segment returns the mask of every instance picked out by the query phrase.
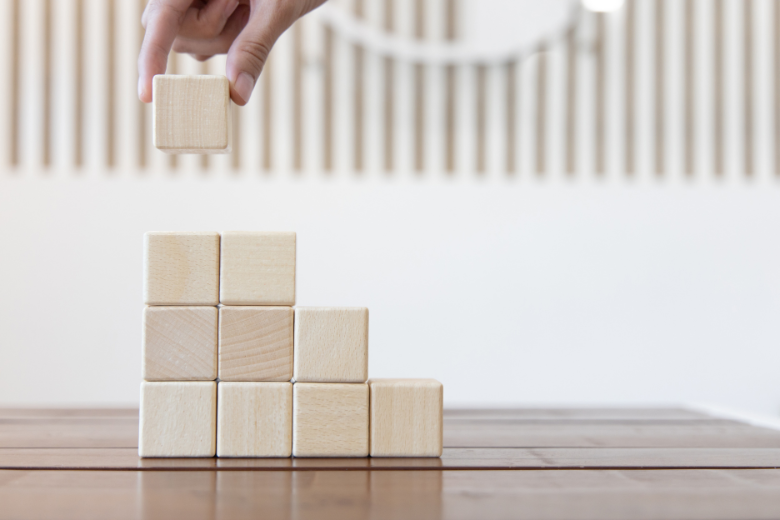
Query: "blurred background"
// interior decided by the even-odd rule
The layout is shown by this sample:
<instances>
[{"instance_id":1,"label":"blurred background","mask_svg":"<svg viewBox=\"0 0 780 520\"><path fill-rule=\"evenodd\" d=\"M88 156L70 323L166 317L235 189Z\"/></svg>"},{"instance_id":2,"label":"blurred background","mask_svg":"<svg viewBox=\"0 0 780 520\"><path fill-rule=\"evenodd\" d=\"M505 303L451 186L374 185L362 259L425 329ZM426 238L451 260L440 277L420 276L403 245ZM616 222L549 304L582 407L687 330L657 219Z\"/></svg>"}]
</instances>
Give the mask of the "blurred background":
<instances>
[{"instance_id":1,"label":"blurred background","mask_svg":"<svg viewBox=\"0 0 780 520\"><path fill-rule=\"evenodd\" d=\"M298 232L298 305L364 305L370 307L370 375L439 378L445 385L445 404L651 404L706 403L780 415L780 245L780 0L335 0L299 21L276 45L250 104L234 111L234 153L226 156L166 156L151 147L151 108L136 101L136 65L144 0L0 0L0 383L0 405L137 405L140 376L142 235L147 230L290 230ZM173 54L169 74L224 73L224 56L202 63Z\"/></svg>"}]
</instances>

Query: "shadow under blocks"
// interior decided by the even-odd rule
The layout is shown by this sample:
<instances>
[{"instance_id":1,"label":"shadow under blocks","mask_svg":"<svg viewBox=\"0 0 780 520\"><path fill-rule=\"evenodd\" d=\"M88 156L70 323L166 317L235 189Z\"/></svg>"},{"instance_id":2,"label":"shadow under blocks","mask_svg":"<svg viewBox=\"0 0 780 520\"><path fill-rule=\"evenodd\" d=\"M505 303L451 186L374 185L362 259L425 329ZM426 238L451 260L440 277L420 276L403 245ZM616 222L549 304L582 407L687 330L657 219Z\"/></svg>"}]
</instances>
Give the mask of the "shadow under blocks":
<instances>
[{"instance_id":1,"label":"shadow under blocks","mask_svg":"<svg viewBox=\"0 0 780 520\"><path fill-rule=\"evenodd\" d=\"M363 307L295 307L296 281L296 233L285 232L149 232L144 235L143 381L140 392L139 457L441 457L443 385L434 379L368 379L368 309Z\"/></svg>"}]
</instances>

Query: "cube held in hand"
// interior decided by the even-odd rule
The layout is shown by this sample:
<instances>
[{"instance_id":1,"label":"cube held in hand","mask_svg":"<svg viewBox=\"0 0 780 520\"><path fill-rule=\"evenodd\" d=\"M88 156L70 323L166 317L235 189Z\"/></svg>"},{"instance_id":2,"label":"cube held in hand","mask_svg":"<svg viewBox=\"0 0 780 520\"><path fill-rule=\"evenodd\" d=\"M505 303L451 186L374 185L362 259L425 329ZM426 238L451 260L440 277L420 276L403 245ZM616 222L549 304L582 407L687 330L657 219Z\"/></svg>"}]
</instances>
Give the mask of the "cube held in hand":
<instances>
[{"instance_id":1,"label":"cube held in hand","mask_svg":"<svg viewBox=\"0 0 780 520\"><path fill-rule=\"evenodd\" d=\"M224 76L202 75L191 76L177 75L156 75L153 79L153 130L155 147L164 152L175 154L210 154L229 153L231 149L230 137L231 121L230 88L228 79Z\"/></svg>"}]
</instances>

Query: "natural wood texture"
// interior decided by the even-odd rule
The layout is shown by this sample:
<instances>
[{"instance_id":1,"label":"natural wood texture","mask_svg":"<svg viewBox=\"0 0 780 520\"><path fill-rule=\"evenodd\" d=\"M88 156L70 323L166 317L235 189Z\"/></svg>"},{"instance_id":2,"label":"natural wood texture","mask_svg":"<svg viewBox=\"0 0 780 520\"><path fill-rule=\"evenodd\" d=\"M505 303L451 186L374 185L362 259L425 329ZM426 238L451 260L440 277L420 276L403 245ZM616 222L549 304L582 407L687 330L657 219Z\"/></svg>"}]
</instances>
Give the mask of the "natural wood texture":
<instances>
[{"instance_id":1,"label":"natural wood texture","mask_svg":"<svg viewBox=\"0 0 780 520\"><path fill-rule=\"evenodd\" d=\"M581 468L600 469L631 468L660 469L780 468L780 449L704 448L444 448L442 458L295 458L291 459L275 458L139 458L135 448L1 448L0 453L0 469L40 469L187 470L191 469L212 470L361 470L447 470L474 469L574 469Z\"/></svg>"},{"instance_id":2,"label":"natural wood texture","mask_svg":"<svg viewBox=\"0 0 780 520\"><path fill-rule=\"evenodd\" d=\"M143 312L143 379L150 381L196 380L207 381L217 379L217 337L218 313L216 307L146 307Z\"/></svg>"},{"instance_id":3,"label":"natural wood texture","mask_svg":"<svg viewBox=\"0 0 780 520\"><path fill-rule=\"evenodd\" d=\"M0 448L0 517L20 519L187 518L191 519L296 518L339 519L430 518L554 518L591 519L630 518L751 519L780 517L780 463L780 448L745 447L745 439L778 439L780 432L684 410L666 409L559 409L444 410L444 435L467 429L480 432L482 442L492 437L497 426L508 424L520 429L544 426L549 433L565 429L570 436L582 429L580 442L599 443L602 433L593 427L624 427L623 434L641 441L668 437L667 428L677 428L676 432L709 431L720 438L721 448L612 448L601 446L586 448L444 448L442 458L139 458L135 448L57 448L66 437L78 445L105 445L114 439L117 424L137 430L137 411L125 409L96 410L14 409L0 409L0 439L15 438L28 446L49 441L40 448ZM172 383L186 385L212 385L216 383ZM305 385L327 387L360 385ZM606 436L601 445L614 441Z\"/></svg>"},{"instance_id":4,"label":"natural wood texture","mask_svg":"<svg viewBox=\"0 0 780 520\"><path fill-rule=\"evenodd\" d=\"M473 447L486 444L493 449L504 447L562 448L595 447L599 448L650 447L734 448L751 449L780 448L780 432L707 416L674 419L674 411L643 411L617 410L612 414L608 409L578 412L564 409L519 409L513 410L485 410L480 415L473 411L444 410L444 437L458 442L449 446ZM52 415L50 410L0 410L0 447L13 448L59 447L68 448L109 447L137 447L137 412L122 410L108 410L105 416L97 415L103 411L70 410ZM470 413L470 417L457 414Z\"/></svg>"},{"instance_id":5,"label":"natural wood texture","mask_svg":"<svg viewBox=\"0 0 780 520\"><path fill-rule=\"evenodd\" d=\"M194 76L166 75L158 75L153 78L153 126L155 147L167 153L186 153L201 154L230 153L231 111L229 92L229 81L223 76L200 75Z\"/></svg>"},{"instance_id":6,"label":"natural wood texture","mask_svg":"<svg viewBox=\"0 0 780 520\"><path fill-rule=\"evenodd\" d=\"M444 447L615 447L638 448L650 447L705 448L731 447L754 448L780 448L780 435L777 431L727 422L716 424L619 424L613 423L599 424L579 423L560 424L506 423L485 421L455 424L445 421L444 438Z\"/></svg>"},{"instance_id":7,"label":"natural wood texture","mask_svg":"<svg viewBox=\"0 0 780 520\"><path fill-rule=\"evenodd\" d=\"M220 307L219 348L219 377L221 381L291 381L293 373L293 307L228 306Z\"/></svg>"},{"instance_id":8,"label":"natural wood texture","mask_svg":"<svg viewBox=\"0 0 780 520\"><path fill-rule=\"evenodd\" d=\"M293 390L293 455L297 457L366 457L369 453L369 389L367 384L333 384L295 383Z\"/></svg>"},{"instance_id":9,"label":"natural wood texture","mask_svg":"<svg viewBox=\"0 0 780 520\"><path fill-rule=\"evenodd\" d=\"M370 456L375 457L439 457L442 453L442 427L443 387L441 383L432 379L370 379L368 383L370 390Z\"/></svg>"},{"instance_id":10,"label":"natural wood texture","mask_svg":"<svg viewBox=\"0 0 780 520\"><path fill-rule=\"evenodd\" d=\"M329 382L352 383L365 382L368 377L368 309L360 307L297 307L295 311L294 354L294 380L306 382Z\"/></svg>"},{"instance_id":11,"label":"natural wood texture","mask_svg":"<svg viewBox=\"0 0 780 520\"><path fill-rule=\"evenodd\" d=\"M610 471L569 470L563 471L460 471L442 472L370 471L252 472L207 472L15 471L0 471L0 501L4 518L93 519L185 518L194 520L245 519L393 519L522 519L526 518L561 519L768 519L780 517L780 470L713 470L669 471L618 470Z\"/></svg>"},{"instance_id":12,"label":"natural wood texture","mask_svg":"<svg viewBox=\"0 0 780 520\"><path fill-rule=\"evenodd\" d=\"M292 384L281 382L242 382L234 383L219 382L218 390L217 457L290 457L292 448Z\"/></svg>"},{"instance_id":13,"label":"natural wood texture","mask_svg":"<svg viewBox=\"0 0 780 520\"><path fill-rule=\"evenodd\" d=\"M144 303L148 305L207 305L216 306L219 302L219 253L220 235L215 232L149 232L144 235L144 276L143 287Z\"/></svg>"},{"instance_id":14,"label":"natural wood texture","mask_svg":"<svg viewBox=\"0 0 780 520\"><path fill-rule=\"evenodd\" d=\"M246 232L232 231L222 233L220 279L220 302L225 305L278 305L291 306L295 304L296 246L296 234L289 232Z\"/></svg>"},{"instance_id":15,"label":"natural wood texture","mask_svg":"<svg viewBox=\"0 0 780 520\"><path fill-rule=\"evenodd\" d=\"M142 382L141 387L141 400L138 451L140 457L214 457L216 448L217 383L213 382Z\"/></svg>"}]
</instances>

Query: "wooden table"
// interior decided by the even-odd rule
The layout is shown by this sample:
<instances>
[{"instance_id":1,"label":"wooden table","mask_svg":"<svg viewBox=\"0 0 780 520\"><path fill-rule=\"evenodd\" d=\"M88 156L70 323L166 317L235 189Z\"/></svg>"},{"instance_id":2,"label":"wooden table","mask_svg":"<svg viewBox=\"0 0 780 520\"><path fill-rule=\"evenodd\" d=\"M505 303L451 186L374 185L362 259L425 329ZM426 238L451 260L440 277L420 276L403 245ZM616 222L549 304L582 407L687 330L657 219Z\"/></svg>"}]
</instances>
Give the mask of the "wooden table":
<instances>
[{"instance_id":1,"label":"wooden table","mask_svg":"<svg viewBox=\"0 0 780 520\"><path fill-rule=\"evenodd\" d=\"M780 432L683 409L587 409L446 410L443 457L438 459L139 459L136 452L138 419L136 410L56 410L0 409L0 518L112 519L139 518L233 519L252 518L380 519L625 518L780 518Z\"/></svg>"}]
</instances>

